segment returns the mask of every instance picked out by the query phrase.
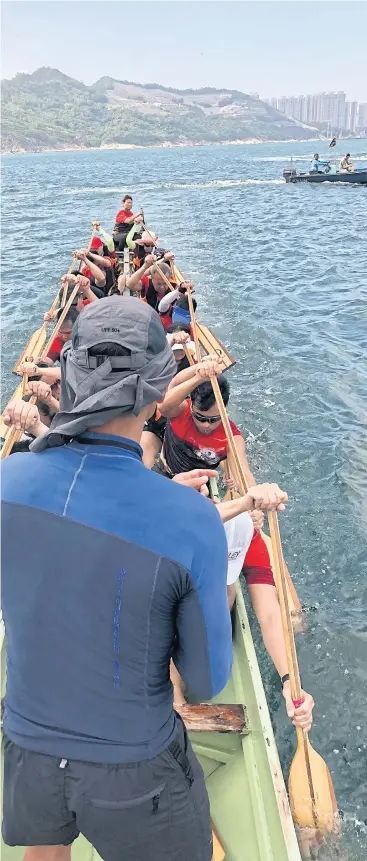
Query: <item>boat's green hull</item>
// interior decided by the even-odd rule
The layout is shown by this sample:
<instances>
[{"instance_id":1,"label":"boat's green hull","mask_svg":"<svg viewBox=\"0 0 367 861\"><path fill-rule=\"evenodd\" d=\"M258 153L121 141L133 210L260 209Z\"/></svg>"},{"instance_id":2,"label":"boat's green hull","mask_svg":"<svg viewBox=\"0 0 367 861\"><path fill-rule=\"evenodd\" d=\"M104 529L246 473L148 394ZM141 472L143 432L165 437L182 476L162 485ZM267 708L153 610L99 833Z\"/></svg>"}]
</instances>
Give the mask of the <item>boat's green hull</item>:
<instances>
[{"instance_id":1,"label":"boat's green hull","mask_svg":"<svg viewBox=\"0 0 367 861\"><path fill-rule=\"evenodd\" d=\"M246 705L248 731L245 735L207 732L195 733L191 736L195 749L204 769L210 799L212 818L224 848L226 861L300 861L300 855L291 817L261 678L252 639L242 594L238 587L236 622L234 640L234 660L232 676L228 684L217 700L223 703L238 703ZM100 857L83 838L79 838L72 849L72 861L96 861ZM2 861L21 861L24 850L20 848L10 848L3 845L1 855ZM5 645L1 653L4 660Z\"/></svg>"}]
</instances>

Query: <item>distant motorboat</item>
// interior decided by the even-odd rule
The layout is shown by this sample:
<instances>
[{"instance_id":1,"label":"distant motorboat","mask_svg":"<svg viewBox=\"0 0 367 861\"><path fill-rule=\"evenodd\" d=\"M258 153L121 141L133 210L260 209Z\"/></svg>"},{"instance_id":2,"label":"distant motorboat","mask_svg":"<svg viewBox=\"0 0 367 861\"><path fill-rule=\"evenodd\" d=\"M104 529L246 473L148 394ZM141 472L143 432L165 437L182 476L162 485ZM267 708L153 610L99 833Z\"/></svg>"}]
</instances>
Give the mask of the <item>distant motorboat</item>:
<instances>
[{"instance_id":1,"label":"distant motorboat","mask_svg":"<svg viewBox=\"0 0 367 861\"><path fill-rule=\"evenodd\" d=\"M283 177L287 183L294 183L305 182L316 183L329 182L360 184L367 184L367 169L360 169L352 171L332 171L299 173L293 168L283 169Z\"/></svg>"}]
</instances>

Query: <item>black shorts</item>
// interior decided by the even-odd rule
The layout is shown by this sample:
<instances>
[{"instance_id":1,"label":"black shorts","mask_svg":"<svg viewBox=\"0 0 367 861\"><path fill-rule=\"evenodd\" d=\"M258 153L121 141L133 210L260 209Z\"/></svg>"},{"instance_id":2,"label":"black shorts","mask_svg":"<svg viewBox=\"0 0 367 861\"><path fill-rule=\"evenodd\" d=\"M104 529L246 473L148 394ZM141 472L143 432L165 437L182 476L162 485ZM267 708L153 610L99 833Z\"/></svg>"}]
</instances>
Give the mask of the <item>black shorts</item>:
<instances>
[{"instance_id":1,"label":"black shorts","mask_svg":"<svg viewBox=\"0 0 367 861\"><path fill-rule=\"evenodd\" d=\"M162 416L157 419L156 420L154 416L144 423L144 431L148 431L152 433L158 437L163 444L167 423L167 418Z\"/></svg>"},{"instance_id":2,"label":"black shorts","mask_svg":"<svg viewBox=\"0 0 367 861\"><path fill-rule=\"evenodd\" d=\"M5 844L12 846L69 845L82 833L105 861L208 861L212 860L212 840L208 798L202 770L193 752L182 723L178 721L177 736L167 749L151 760L130 764L107 765L66 760L22 749L8 739L5 742L3 837Z\"/></svg>"}]
</instances>

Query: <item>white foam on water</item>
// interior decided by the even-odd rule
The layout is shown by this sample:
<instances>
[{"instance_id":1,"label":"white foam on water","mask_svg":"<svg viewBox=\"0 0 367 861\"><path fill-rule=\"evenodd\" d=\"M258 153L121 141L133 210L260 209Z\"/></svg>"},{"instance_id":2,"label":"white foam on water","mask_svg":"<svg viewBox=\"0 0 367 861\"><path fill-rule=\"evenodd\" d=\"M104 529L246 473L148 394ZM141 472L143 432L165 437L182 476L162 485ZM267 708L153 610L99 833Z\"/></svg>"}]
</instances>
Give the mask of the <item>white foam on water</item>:
<instances>
[{"instance_id":1,"label":"white foam on water","mask_svg":"<svg viewBox=\"0 0 367 861\"><path fill-rule=\"evenodd\" d=\"M287 155L277 156L257 157L253 157L250 161L263 162L283 162L292 160L295 161L306 162L312 160L312 155L308 156L292 156L288 154Z\"/></svg>"},{"instance_id":2,"label":"white foam on water","mask_svg":"<svg viewBox=\"0 0 367 861\"><path fill-rule=\"evenodd\" d=\"M60 195L66 195L85 194L94 193L103 194L122 193L126 192L124 188L107 187L87 187L83 188L75 188L60 190Z\"/></svg>"},{"instance_id":3,"label":"white foam on water","mask_svg":"<svg viewBox=\"0 0 367 861\"><path fill-rule=\"evenodd\" d=\"M237 186L279 184L285 183L283 179L245 179L241 180L213 180L201 183L200 182L190 183L177 183L165 184L164 187L168 189L179 188L185 189L192 188L203 188L201 189L209 188L232 187Z\"/></svg>"},{"instance_id":4,"label":"white foam on water","mask_svg":"<svg viewBox=\"0 0 367 861\"><path fill-rule=\"evenodd\" d=\"M144 189L154 190L167 189L186 189L195 188L199 189L254 185L284 184L284 179L254 179L232 180L213 180L205 182L181 183L165 183L147 186L144 186ZM122 193L126 190L124 188L108 187L87 187L83 188L75 188L60 190L60 195L93 194L113 194ZM142 191L141 187L138 191Z\"/></svg>"}]
</instances>

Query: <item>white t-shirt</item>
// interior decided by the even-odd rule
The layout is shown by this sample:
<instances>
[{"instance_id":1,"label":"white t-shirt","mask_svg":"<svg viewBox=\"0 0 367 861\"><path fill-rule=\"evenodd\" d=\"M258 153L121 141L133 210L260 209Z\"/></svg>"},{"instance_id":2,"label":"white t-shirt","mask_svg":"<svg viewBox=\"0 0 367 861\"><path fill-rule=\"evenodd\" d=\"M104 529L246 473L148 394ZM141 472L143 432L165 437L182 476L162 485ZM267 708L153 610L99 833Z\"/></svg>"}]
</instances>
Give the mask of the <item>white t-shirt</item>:
<instances>
[{"instance_id":1,"label":"white t-shirt","mask_svg":"<svg viewBox=\"0 0 367 861\"><path fill-rule=\"evenodd\" d=\"M223 524L226 533L228 548L228 561L227 586L235 583L239 576L242 569L245 557L253 536L254 530L253 523L250 516L247 512L244 512L228 521Z\"/></svg>"}]
</instances>

